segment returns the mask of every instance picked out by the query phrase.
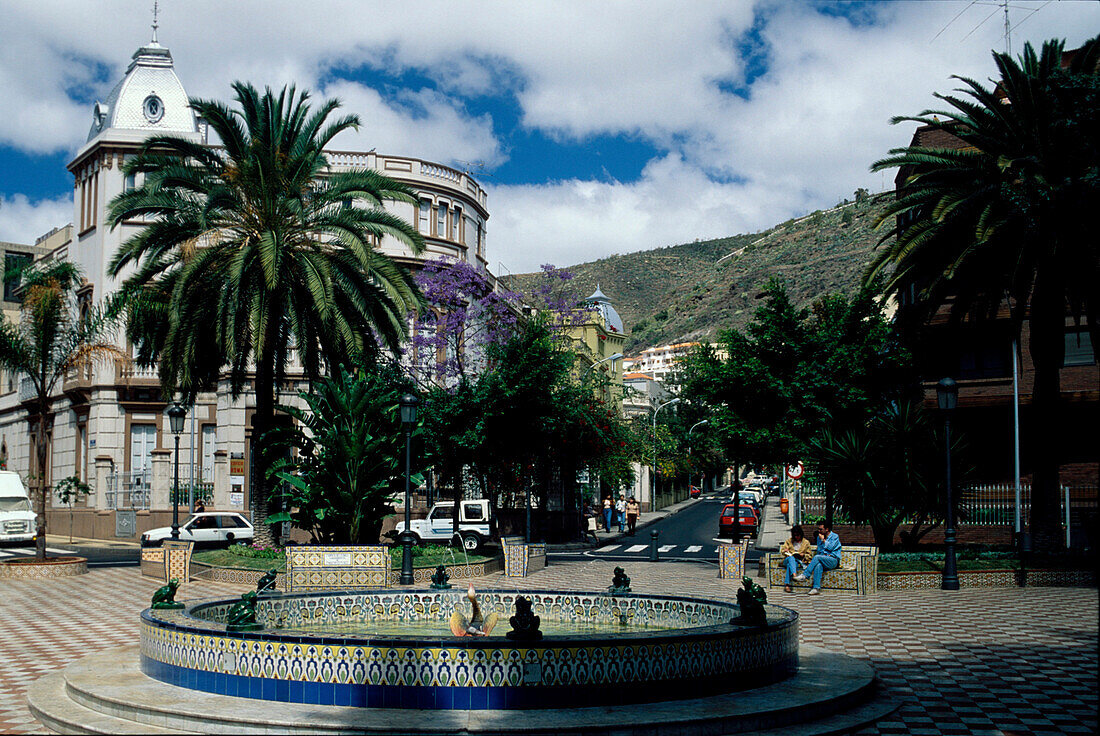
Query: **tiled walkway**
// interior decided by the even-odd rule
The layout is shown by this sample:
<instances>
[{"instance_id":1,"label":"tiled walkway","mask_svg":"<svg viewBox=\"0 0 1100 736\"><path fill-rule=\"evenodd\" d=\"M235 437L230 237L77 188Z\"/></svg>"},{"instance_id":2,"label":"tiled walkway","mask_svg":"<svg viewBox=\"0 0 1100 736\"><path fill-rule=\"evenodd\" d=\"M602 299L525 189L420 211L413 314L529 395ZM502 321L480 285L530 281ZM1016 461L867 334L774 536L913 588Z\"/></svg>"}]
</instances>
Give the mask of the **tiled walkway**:
<instances>
[{"instance_id":1,"label":"tiled walkway","mask_svg":"<svg viewBox=\"0 0 1100 736\"><path fill-rule=\"evenodd\" d=\"M812 598L799 594L771 593L770 601L800 611L802 641L869 660L877 670L887 696L903 704L896 714L861 734L1005 734L1085 734L1097 732L1097 590L1091 589L1028 588L1024 589L978 589L947 593L939 590L886 592L865 598L840 593ZM0 589L0 733L43 733L26 708L24 694L28 683L86 653L137 641L137 615L158 584L140 577L135 568L98 569L85 576L58 581L2 581ZM702 596L733 597L733 584L717 580L713 565L640 562L627 567L635 592L696 594ZM595 561L554 565L526 580L505 580L498 573L475 582L476 586L512 589L547 588L597 590L609 584L615 563ZM184 597L204 597L244 590L233 586L193 583Z\"/></svg>"}]
</instances>

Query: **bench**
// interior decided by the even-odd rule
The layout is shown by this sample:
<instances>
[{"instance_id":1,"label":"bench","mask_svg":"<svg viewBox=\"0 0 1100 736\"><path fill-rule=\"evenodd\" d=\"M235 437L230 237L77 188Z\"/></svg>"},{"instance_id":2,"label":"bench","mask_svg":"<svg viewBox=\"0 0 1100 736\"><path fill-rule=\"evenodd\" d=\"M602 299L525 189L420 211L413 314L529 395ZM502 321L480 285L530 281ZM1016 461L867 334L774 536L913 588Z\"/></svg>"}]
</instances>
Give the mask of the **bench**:
<instances>
[{"instance_id":1,"label":"bench","mask_svg":"<svg viewBox=\"0 0 1100 736\"><path fill-rule=\"evenodd\" d=\"M876 592L878 547L870 545L843 545L839 568L824 571L821 590L850 590L863 595ZM779 553L770 553L765 556L769 587L782 588L784 575L783 555ZM792 580L791 587L810 588L813 583L808 579L803 582Z\"/></svg>"},{"instance_id":2,"label":"bench","mask_svg":"<svg viewBox=\"0 0 1100 736\"><path fill-rule=\"evenodd\" d=\"M732 579L739 585L745 574L745 558L748 546L750 540L746 539L736 545L729 543L722 543L718 545L719 557L719 579Z\"/></svg>"},{"instance_id":3,"label":"bench","mask_svg":"<svg viewBox=\"0 0 1100 736\"><path fill-rule=\"evenodd\" d=\"M382 545L359 545L337 546L299 545L286 547L286 565L285 584L287 593L329 590L351 590L389 587L390 559L389 547Z\"/></svg>"},{"instance_id":4,"label":"bench","mask_svg":"<svg viewBox=\"0 0 1100 736\"><path fill-rule=\"evenodd\" d=\"M500 541L504 563L504 577L525 577L538 570L545 568L547 559L546 554L546 545L542 543L527 543L519 536L500 537Z\"/></svg>"}]
</instances>

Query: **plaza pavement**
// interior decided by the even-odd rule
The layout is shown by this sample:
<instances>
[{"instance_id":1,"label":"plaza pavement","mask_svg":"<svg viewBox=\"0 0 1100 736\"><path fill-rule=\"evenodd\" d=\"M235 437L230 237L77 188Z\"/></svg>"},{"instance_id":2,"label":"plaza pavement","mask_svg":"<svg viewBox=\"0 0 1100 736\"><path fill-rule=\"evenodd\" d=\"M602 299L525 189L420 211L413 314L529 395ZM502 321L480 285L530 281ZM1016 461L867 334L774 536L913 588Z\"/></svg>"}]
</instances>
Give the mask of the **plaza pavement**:
<instances>
[{"instance_id":1,"label":"plaza pavement","mask_svg":"<svg viewBox=\"0 0 1100 736\"><path fill-rule=\"evenodd\" d=\"M860 734L963 735L1078 734L1097 733L1097 590L1078 588L1024 588L882 592L868 597L829 592L818 597L770 591L769 601L799 610L802 641L863 659L874 665L882 684L882 697L895 699L902 705L896 713ZM30 715L24 698L28 683L90 652L137 642L138 614L159 584L131 568L97 568L85 576L51 581L0 580L0 733L47 733ZM627 566L635 592L688 594L727 598L735 596L734 582L718 580L714 564L639 562ZM505 579L498 573L473 581L481 588L599 590L609 585L616 563L594 560L556 564L526 579ZM242 586L193 582L178 597L185 599L243 593Z\"/></svg>"}]
</instances>

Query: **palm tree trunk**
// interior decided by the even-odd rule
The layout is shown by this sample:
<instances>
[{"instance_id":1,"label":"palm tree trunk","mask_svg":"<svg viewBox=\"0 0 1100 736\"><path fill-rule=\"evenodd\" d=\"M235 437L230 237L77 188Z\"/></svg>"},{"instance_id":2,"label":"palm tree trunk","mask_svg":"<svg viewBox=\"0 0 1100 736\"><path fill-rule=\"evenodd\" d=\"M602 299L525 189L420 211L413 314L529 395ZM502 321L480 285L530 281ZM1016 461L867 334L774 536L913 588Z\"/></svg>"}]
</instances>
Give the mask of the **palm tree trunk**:
<instances>
[{"instance_id":1,"label":"palm tree trunk","mask_svg":"<svg viewBox=\"0 0 1100 736\"><path fill-rule=\"evenodd\" d=\"M48 409L46 401L40 399L38 411L38 429L35 449L37 460L37 483L38 489L37 508L36 551L35 555L37 560L44 561L46 557L47 506L46 502L47 492L46 476L47 466L47 413Z\"/></svg>"},{"instance_id":2,"label":"palm tree trunk","mask_svg":"<svg viewBox=\"0 0 1100 736\"><path fill-rule=\"evenodd\" d=\"M272 527L263 521L269 514L267 467L263 437L273 424L274 406L274 361L261 359L257 364L255 384L256 398L256 407L252 423L250 511L254 528L254 542L266 546L275 545L276 539Z\"/></svg>"},{"instance_id":3,"label":"palm tree trunk","mask_svg":"<svg viewBox=\"0 0 1100 736\"><path fill-rule=\"evenodd\" d=\"M1060 458L1062 428L1059 415L1060 393L1060 371L1064 356L1065 306L1060 297L1050 297L1042 284L1037 284L1032 303L1029 348L1035 368L1032 398L1032 413L1034 426L1032 443L1033 471L1030 524L1035 551L1052 552L1064 546L1060 518Z\"/></svg>"}]
</instances>

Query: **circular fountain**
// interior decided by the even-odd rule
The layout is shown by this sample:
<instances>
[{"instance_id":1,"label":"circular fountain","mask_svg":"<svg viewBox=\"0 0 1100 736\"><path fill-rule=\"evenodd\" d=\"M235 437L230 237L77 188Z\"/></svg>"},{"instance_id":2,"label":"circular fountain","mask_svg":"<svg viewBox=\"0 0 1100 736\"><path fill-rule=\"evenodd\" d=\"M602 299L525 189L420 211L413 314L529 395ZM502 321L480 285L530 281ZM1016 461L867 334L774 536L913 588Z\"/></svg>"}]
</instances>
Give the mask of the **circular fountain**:
<instances>
[{"instance_id":1,"label":"circular fountain","mask_svg":"<svg viewBox=\"0 0 1100 736\"><path fill-rule=\"evenodd\" d=\"M479 591L477 600L487 617L496 612L501 622L489 636L453 636L447 623L454 612L467 609L465 590L317 593L263 597L256 602L256 618L264 630L230 633L225 623L235 600L206 601L179 611L147 609L141 616L141 670L150 677L175 686L222 695L303 704L437 710L492 710L576 708L696 698L769 685L795 675L799 664L797 613L777 606L766 606L766 624L752 627L729 623L740 612L733 603L673 596L542 591ZM541 621L542 639L518 642L505 636L518 595L528 598Z\"/></svg>"}]
</instances>

